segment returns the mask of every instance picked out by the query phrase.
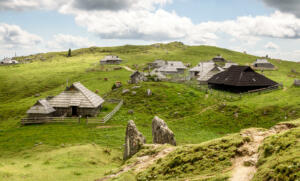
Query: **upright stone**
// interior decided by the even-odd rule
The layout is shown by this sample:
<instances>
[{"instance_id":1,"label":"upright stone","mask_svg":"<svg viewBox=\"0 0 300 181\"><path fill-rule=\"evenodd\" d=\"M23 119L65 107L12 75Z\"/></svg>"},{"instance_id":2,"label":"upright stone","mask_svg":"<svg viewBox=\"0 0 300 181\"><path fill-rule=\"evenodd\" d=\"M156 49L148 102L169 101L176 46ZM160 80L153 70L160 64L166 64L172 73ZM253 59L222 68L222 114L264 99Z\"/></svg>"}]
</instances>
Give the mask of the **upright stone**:
<instances>
[{"instance_id":1,"label":"upright stone","mask_svg":"<svg viewBox=\"0 0 300 181\"><path fill-rule=\"evenodd\" d=\"M139 151L142 146L145 142L145 138L138 130L134 122L135 121L130 120L127 125L125 141L124 155L123 158L125 160L129 158Z\"/></svg>"},{"instance_id":2,"label":"upright stone","mask_svg":"<svg viewBox=\"0 0 300 181\"><path fill-rule=\"evenodd\" d=\"M152 121L152 129L153 143L156 144L170 144L176 146L176 143L174 133L169 129L167 125L163 120L158 117L156 115Z\"/></svg>"}]
</instances>

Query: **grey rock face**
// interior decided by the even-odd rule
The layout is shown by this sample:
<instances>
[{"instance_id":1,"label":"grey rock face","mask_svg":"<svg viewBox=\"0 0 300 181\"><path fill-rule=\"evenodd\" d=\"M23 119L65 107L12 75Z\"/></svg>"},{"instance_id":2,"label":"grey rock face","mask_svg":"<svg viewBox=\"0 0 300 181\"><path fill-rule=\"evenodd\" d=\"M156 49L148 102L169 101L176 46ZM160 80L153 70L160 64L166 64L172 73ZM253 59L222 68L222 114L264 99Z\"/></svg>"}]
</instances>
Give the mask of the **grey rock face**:
<instances>
[{"instance_id":1,"label":"grey rock face","mask_svg":"<svg viewBox=\"0 0 300 181\"><path fill-rule=\"evenodd\" d=\"M158 117L156 115L152 121L152 131L153 143L156 144L170 144L176 146L176 142L174 134L168 127L166 123L161 119Z\"/></svg>"},{"instance_id":2,"label":"grey rock face","mask_svg":"<svg viewBox=\"0 0 300 181\"><path fill-rule=\"evenodd\" d=\"M134 122L135 121L130 120L128 123L126 131L125 144L123 159L125 160L129 158L139 151L144 143L145 143L145 138L138 130Z\"/></svg>"},{"instance_id":3,"label":"grey rock face","mask_svg":"<svg viewBox=\"0 0 300 181\"><path fill-rule=\"evenodd\" d=\"M128 89L124 89L122 92L122 94L126 94L127 93L131 91Z\"/></svg>"}]
</instances>

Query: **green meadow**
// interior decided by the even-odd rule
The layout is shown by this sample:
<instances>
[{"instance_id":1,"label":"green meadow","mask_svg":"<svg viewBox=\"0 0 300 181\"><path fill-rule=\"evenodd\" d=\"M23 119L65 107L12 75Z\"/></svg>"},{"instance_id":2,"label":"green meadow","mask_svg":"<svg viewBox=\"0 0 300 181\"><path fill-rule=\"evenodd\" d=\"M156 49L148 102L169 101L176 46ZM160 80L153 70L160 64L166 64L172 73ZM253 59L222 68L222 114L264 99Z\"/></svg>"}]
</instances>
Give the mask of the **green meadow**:
<instances>
[{"instance_id":1,"label":"green meadow","mask_svg":"<svg viewBox=\"0 0 300 181\"><path fill-rule=\"evenodd\" d=\"M148 144L152 142L151 131L151 121L155 115L165 120L170 128L175 134L178 145L197 144L238 132L242 129L252 127L269 128L279 122L293 120L300 117L300 88L292 85L295 78L300 78L300 74L292 73L291 68L300 73L300 63L269 59L279 70L262 72L269 78L283 84L283 88L269 92L256 93L240 96L220 91L214 91L210 95L198 88L193 82L184 84L163 82L145 82L140 84L140 88L132 90L133 85L126 84L131 72L124 69L119 70L113 69L120 66L127 66L135 70L143 70L148 63L156 59L177 60L195 65L201 61L206 61L219 54L228 60L244 65L249 65L258 57L215 47L203 46L188 46L176 42L172 43L144 46L94 47L72 51L72 57L67 57L67 52L54 52L17 58L21 61L30 57L30 62L13 66L0 66L0 180L93 180L100 178L111 170L119 167L122 163L122 154L126 125L128 120L134 120L138 128L145 136ZM76 81L80 82L92 91L97 91L99 95L106 99L124 99L124 105L116 115L104 125L102 124L69 123L20 126L20 119L26 116L26 111L39 99L58 94L65 89L66 85ZM124 60L122 64L113 66L108 65L100 66L99 60L109 54L119 55ZM99 116L99 119L112 110L115 104L106 102ZM111 92L112 85L117 81L123 82L123 87ZM135 96L130 93L122 94L122 89L129 89L136 92ZM150 88L154 95L146 96L146 90ZM133 110L133 114L128 114L129 110Z\"/></svg>"}]
</instances>

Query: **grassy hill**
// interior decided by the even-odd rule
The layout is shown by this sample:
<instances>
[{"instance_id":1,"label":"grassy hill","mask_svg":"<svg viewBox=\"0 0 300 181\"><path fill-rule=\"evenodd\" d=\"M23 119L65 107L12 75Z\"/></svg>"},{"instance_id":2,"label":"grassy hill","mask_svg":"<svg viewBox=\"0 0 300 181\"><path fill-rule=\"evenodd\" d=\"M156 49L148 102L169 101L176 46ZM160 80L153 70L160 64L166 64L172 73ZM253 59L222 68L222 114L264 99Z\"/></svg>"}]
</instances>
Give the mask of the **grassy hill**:
<instances>
[{"instance_id":1,"label":"grassy hill","mask_svg":"<svg viewBox=\"0 0 300 181\"><path fill-rule=\"evenodd\" d=\"M300 63L284 61L269 60L278 67L278 71L264 71L266 76L284 85L283 89L265 93L246 95L242 97L218 91L208 94L196 88L193 83L182 84L161 82L157 83L151 82L143 83L139 89L135 89L136 95L128 94L122 95L122 89L132 89L133 85L127 85L127 81L131 72L124 69L114 71L114 66L99 66L99 60L104 56L110 54L119 55L124 61L121 66L125 65L135 69L141 69L149 62L155 59L178 60L195 65L201 61L206 61L220 53L224 58L244 65L252 63L257 57L216 47L200 46L188 46L176 43L145 46L97 47L76 50L72 52L73 57L66 57L67 52L55 52L18 58L19 60L30 59L30 63L13 66L0 66L0 153L0 177L9 180L17 180L26 175L26 179L43 180L34 175L37 169L49 180L53 180L52 173L59 169L62 174L54 175L59 179L68 180L91 180L101 177L105 172L117 167L121 163L120 159L127 121L131 119L135 121L139 129L146 137L147 143L151 143L151 121L155 114L164 119L175 134L179 145L199 143L224 136L228 134L238 132L242 129L250 127L259 127L268 128L281 121L293 120L300 117L300 89L291 85L295 77L300 78L299 74L292 73L291 68L300 73ZM52 95L56 95L64 89L67 81L70 83L79 81L92 91L98 90L99 94L107 99L114 98L124 98L124 106L105 126L93 124L54 124L36 125L21 127L19 123L20 119L25 116L26 110L30 107L39 99ZM89 158L84 154L77 154L85 151L86 147L91 148L91 155L103 155L104 148L109 148L114 153L104 161L97 162L84 172L89 174L80 173L72 166L63 169L56 165L40 167L39 154L53 153L54 157L62 152L71 154L62 156L68 158L71 163L76 162L76 167L82 163L86 163ZM123 88L111 92L112 84L116 81L120 81L124 84ZM99 117L103 116L113 108L114 104L106 103L102 112ZM146 96L146 89L151 89L153 93L151 97ZM113 163L106 168L98 170L105 163ZM128 114L128 110L133 110L134 114ZM17 165L19 172L14 173ZM71 156L74 152L76 159ZM33 166L25 167L28 163ZM31 156L27 158L24 153ZM228 98L233 95L233 99Z\"/></svg>"}]
</instances>

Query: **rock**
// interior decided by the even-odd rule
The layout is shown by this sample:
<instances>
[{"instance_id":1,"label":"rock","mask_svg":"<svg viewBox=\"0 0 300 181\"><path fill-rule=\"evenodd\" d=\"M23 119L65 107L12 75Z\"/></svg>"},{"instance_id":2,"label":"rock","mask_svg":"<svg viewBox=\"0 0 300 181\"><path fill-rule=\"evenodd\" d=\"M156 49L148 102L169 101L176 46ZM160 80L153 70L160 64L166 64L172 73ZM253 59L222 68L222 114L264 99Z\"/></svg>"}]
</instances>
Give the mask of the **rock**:
<instances>
[{"instance_id":1,"label":"rock","mask_svg":"<svg viewBox=\"0 0 300 181\"><path fill-rule=\"evenodd\" d=\"M128 110L128 114L133 114L135 112L132 110Z\"/></svg>"},{"instance_id":2,"label":"rock","mask_svg":"<svg viewBox=\"0 0 300 181\"><path fill-rule=\"evenodd\" d=\"M145 143L145 138L138 130L134 122L135 121L130 120L127 125L125 140L124 151L123 159L125 160L129 158L139 151L144 143Z\"/></svg>"},{"instance_id":3,"label":"rock","mask_svg":"<svg viewBox=\"0 0 300 181\"><path fill-rule=\"evenodd\" d=\"M163 120L156 116L155 116L153 120L152 121L152 129L153 143L156 144L170 144L176 146L176 143L174 133L169 129L167 125Z\"/></svg>"},{"instance_id":4,"label":"rock","mask_svg":"<svg viewBox=\"0 0 300 181\"><path fill-rule=\"evenodd\" d=\"M132 89L137 89L141 87L142 86L136 86L132 87Z\"/></svg>"},{"instance_id":5,"label":"rock","mask_svg":"<svg viewBox=\"0 0 300 181\"><path fill-rule=\"evenodd\" d=\"M126 94L127 93L131 91L128 89L124 89L122 92L122 94Z\"/></svg>"},{"instance_id":6,"label":"rock","mask_svg":"<svg viewBox=\"0 0 300 181\"><path fill-rule=\"evenodd\" d=\"M36 96L34 97L40 97L40 94L38 93L34 95Z\"/></svg>"},{"instance_id":7,"label":"rock","mask_svg":"<svg viewBox=\"0 0 300 181\"><path fill-rule=\"evenodd\" d=\"M147 89L147 96L151 96L152 95L152 91L149 89Z\"/></svg>"},{"instance_id":8,"label":"rock","mask_svg":"<svg viewBox=\"0 0 300 181\"><path fill-rule=\"evenodd\" d=\"M132 95L136 95L136 92L134 91L132 91Z\"/></svg>"}]
</instances>

